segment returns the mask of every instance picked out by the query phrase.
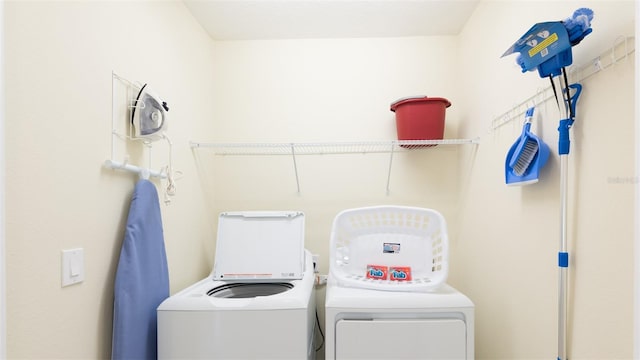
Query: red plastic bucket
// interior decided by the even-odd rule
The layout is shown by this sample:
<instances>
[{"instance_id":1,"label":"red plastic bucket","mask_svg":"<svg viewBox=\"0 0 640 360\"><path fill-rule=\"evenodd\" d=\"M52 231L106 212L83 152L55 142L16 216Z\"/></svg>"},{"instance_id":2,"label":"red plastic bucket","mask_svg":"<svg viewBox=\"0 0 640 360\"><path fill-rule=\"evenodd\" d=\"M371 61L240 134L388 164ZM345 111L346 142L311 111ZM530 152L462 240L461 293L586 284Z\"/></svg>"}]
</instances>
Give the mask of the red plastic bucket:
<instances>
[{"instance_id":1,"label":"red plastic bucket","mask_svg":"<svg viewBox=\"0 0 640 360\"><path fill-rule=\"evenodd\" d=\"M446 108L452 105L447 99L435 97L431 98L424 96L422 97L413 97L400 99L391 104L391 111L395 112L397 132L398 140L436 140L443 139L444 133Z\"/></svg>"}]
</instances>

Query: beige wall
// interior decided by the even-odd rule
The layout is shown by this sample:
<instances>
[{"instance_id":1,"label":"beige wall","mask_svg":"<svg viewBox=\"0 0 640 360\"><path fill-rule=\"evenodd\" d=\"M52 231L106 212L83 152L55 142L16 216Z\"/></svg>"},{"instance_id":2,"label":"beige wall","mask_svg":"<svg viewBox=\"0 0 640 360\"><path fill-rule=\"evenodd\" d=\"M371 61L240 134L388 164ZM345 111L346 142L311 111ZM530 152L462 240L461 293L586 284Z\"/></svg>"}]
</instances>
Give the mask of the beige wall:
<instances>
[{"instance_id":1,"label":"beige wall","mask_svg":"<svg viewBox=\"0 0 640 360\"><path fill-rule=\"evenodd\" d=\"M457 103L454 66L457 44L454 37L423 38L424 37L393 39L288 40L217 42L215 47L217 88L215 132L211 134L194 136L199 141L240 142L325 142L369 140L392 140L396 138L394 116L388 107L392 102L404 96L423 94L446 97L453 103L448 114L447 136L455 138L456 112L461 105ZM303 210L307 216L307 248L322 255L321 267L326 273L328 264L329 233L332 219L341 209L385 203L436 207L452 218L457 200L457 148L443 147L395 154L391 171L390 194L386 193L390 154L306 155L296 157L300 186L298 194L292 157L220 157L205 149L195 150L209 178L211 201L216 211L262 208Z\"/></svg>"},{"instance_id":2,"label":"beige wall","mask_svg":"<svg viewBox=\"0 0 640 360\"><path fill-rule=\"evenodd\" d=\"M108 358L110 354L114 277L131 195L137 176L102 168L102 163L111 156L112 70L130 80L149 83L170 105L170 135L174 144L174 167L184 172L183 179L177 182L177 194L170 206L161 205L172 287L173 291L183 288L206 271L203 260L212 255L202 250L204 241L211 238L212 230L188 142L194 134L211 132L212 111L208 106L213 82L211 41L180 2L19 2L9 1L5 3L7 112L6 116L7 302L7 354L9 358ZM83 283L61 289L61 249L84 247L86 276ZM153 148L153 158L157 167L167 163L166 145L160 144ZM140 144L132 143L128 146L133 162L141 163ZM121 145L117 151L122 158L124 150ZM116 100L118 109L125 105Z\"/></svg>"},{"instance_id":3,"label":"beige wall","mask_svg":"<svg viewBox=\"0 0 640 360\"><path fill-rule=\"evenodd\" d=\"M461 133L482 135L481 143L471 165L463 168L470 176L468 187L462 189L459 244L453 251L454 268L451 278L476 303L476 356L485 359L540 359L556 357L557 309L557 256L560 238L560 208L559 161L557 153L557 130L559 116L555 100L540 104L538 111L542 116L532 128L550 147L553 155L543 170L539 184L526 187L506 187L504 183L504 159L509 148L520 134L523 116L495 131L490 131L492 119L550 84L549 80L539 78L537 72L522 74L515 64L515 55L498 59L508 46L536 22L565 18L578 6L588 6L594 9L593 33L574 49L574 64L589 64L594 57L612 47L618 35L634 35L634 4L629 1L605 2L501 2L487 1L479 5L460 37L460 67L463 79L469 84L460 95L464 105L460 119ZM570 156L569 205L570 298L569 307L569 359L630 359L633 354L633 318L634 130L634 60L632 55L627 61L622 61L582 82L584 89L578 105L576 123L572 130L572 147ZM616 182L617 177L632 181L625 183ZM617 48L620 57L625 49Z\"/></svg>"},{"instance_id":4,"label":"beige wall","mask_svg":"<svg viewBox=\"0 0 640 360\"><path fill-rule=\"evenodd\" d=\"M558 159L554 154L537 185L526 188L505 188L503 177L504 155L519 133L519 120L495 132L487 133L492 118L548 84L534 73L521 74L511 58L499 59L500 54L534 22L565 17L583 3L566 3L483 1L460 36L371 39L238 41L211 41L179 2L7 2L5 11L7 90L7 264L8 356L14 358L106 358L110 353L113 278L135 176L99 167L111 154L111 70L135 81L149 82L170 104L170 134L174 144L174 167L183 172L173 204L162 208L173 293L207 274L212 264L217 213L228 210L295 209L307 213L307 248L321 256L321 272L328 272L329 233L333 216L344 208L387 203L431 207L441 211L448 220L452 254L450 283L469 295L476 304L476 354L478 358L530 359L555 357L558 208ZM612 183L611 177L633 176L633 61L627 61L587 80L578 113L572 157L571 192L572 312L571 358L630 358L632 353L632 185ZM395 129L389 104L398 98L418 94L447 97L453 104L447 113L447 138L481 136L480 146L439 147L394 155L389 195L386 191L389 154L313 155L296 158L301 191L297 191L292 158L271 156L245 157L217 156L207 149L190 150L189 142L321 142L395 139ZM595 11L594 33L576 48L575 58L586 60L608 48L617 36L633 34L633 2L590 2ZM80 285L60 288L60 249L84 247L87 279ZM557 111L547 102L538 131L555 152ZM166 158L162 144L153 153L161 164ZM128 147L135 157L140 153L135 144ZM321 315L324 302L319 291Z\"/></svg>"}]
</instances>

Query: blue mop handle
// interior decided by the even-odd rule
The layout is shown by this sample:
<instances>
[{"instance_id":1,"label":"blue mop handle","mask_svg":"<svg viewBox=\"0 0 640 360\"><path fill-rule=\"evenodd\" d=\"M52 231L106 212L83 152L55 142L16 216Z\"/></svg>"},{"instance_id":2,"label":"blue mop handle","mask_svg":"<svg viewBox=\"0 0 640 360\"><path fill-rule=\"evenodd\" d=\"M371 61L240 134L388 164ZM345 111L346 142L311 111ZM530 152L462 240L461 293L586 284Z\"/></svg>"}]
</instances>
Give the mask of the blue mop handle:
<instances>
[{"instance_id":1,"label":"blue mop handle","mask_svg":"<svg viewBox=\"0 0 640 360\"><path fill-rule=\"evenodd\" d=\"M569 266L569 254L567 250L567 217L568 155L570 151L570 140L569 131L573 124L575 118L577 101L582 89L581 84L571 84L563 91L567 94L563 97L569 110L569 117L560 121L558 129L559 133L558 151L560 155L561 175L560 173L561 191L561 233L560 250L558 254L559 280L559 297L558 302L559 306L558 317L558 360L566 360L567 316L567 295L568 289L567 280L567 274ZM572 96L570 92L571 88L575 90Z\"/></svg>"},{"instance_id":2,"label":"blue mop handle","mask_svg":"<svg viewBox=\"0 0 640 360\"><path fill-rule=\"evenodd\" d=\"M570 108L570 118L560 120L559 126L558 128L559 134L558 151L559 155L565 155L569 154L570 150L570 140L569 131L573 124L575 117L576 110L576 106L577 102L582 90L582 85L577 83L568 86L567 92L571 89L575 89L574 95L567 94L567 101Z\"/></svg>"},{"instance_id":3,"label":"blue mop handle","mask_svg":"<svg viewBox=\"0 0 640 360\"><path fill-rule=\"evenodd\" d=\"M561 119L558 129L559 133L558 150L559 155L565 155L569 154L570 150L570 140L569 131L574 121L573 119Z\"/></svg>"}]
</instances>

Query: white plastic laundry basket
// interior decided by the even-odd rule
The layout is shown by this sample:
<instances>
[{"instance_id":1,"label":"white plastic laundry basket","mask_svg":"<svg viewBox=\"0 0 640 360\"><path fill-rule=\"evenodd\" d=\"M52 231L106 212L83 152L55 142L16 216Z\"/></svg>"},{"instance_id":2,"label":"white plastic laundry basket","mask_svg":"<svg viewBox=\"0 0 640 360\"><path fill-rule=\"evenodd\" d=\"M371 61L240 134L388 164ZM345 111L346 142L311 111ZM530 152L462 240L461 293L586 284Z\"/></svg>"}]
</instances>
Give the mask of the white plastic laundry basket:
<instances>
[{"instance_id":1,"label":"white plastic laundry basket","mask_svg":"<svg viewBox=\"0 0 640 360\"><path fill-rule=\"evenodd\" d=\"M445 282L448 274L448 240L445 218L438 212L431 209L397 206L377 206L344 210L336 216L333 223L330 246L330 275L342 286L392 291L424 291L434 289ZM368 276L371 266L389 269L401 268L410 270L410 276L404 279L394 280L387 273L384 277L374 278Z\"/></svg>"}]
</instances>

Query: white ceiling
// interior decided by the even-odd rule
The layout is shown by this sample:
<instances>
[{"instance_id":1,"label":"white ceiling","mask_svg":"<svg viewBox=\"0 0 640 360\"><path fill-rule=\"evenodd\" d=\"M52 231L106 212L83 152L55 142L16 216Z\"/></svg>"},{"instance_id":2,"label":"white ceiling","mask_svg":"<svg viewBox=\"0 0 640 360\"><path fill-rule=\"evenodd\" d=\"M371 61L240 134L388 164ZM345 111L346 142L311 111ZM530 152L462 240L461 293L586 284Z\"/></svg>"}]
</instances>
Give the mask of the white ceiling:
<instances>
[{"instance_id":1,"label":"white ceiling","mask_svg":"<svg viewBox=\"0 0 640 360\"><path fill-rule=\"evenodd\" d=\"M259 39L380 37L450 35L458 34L475 8L479 0L183 0L195 18L215 40L236 40Z\"/></svg>"}]
</instances>

